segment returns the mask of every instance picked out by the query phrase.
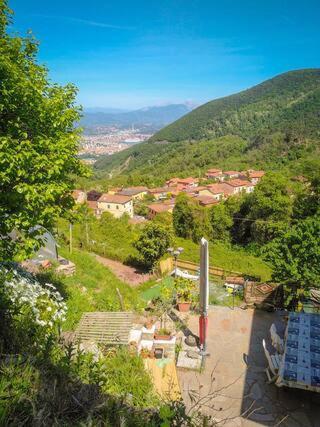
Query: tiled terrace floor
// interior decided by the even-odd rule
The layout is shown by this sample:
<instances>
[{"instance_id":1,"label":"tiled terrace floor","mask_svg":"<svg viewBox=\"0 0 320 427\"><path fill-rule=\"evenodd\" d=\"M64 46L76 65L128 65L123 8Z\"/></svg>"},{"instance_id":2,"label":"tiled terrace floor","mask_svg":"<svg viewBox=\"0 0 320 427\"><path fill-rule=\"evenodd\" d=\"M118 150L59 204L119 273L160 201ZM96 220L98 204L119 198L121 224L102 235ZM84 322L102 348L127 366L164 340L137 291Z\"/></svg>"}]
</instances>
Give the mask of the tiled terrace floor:
<instances>
[{"instance_id":1,"label":"tiled terrace floor","mask_svg":"<svg viewBox=\"0 0 320 427\"><path fill-rule=\"evenodd\" d=\"M295 427L320 427L320 394L290 389L279 389L273 384L267 384L265 372L266 362L262 346L262 339L270 336L269 329L273 321L278 320L275 313L268 313L257 310L242 310L238 308L233 310L227 307L211 306L209 314L208 349L210 355L206 361L205 368L202 373L178 369L178 376L186 405L191 405L188 389L200 390L201 396L204 397L202 410L213 415L218 420L223 420L220 425L231 427L268 426ZM188 326L194 334L198 336L198 316L188 316ZM205 396L209 395L210 387L213 392L213 398L207 403Z\"/></svg>"}]
</instances>

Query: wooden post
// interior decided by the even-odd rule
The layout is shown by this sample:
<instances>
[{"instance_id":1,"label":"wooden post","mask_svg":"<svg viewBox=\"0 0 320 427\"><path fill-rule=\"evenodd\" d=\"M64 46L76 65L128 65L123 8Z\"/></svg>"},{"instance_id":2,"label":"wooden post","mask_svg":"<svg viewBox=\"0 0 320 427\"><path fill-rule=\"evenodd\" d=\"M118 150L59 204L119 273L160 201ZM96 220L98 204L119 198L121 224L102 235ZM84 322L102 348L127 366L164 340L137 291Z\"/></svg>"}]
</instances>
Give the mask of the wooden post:
<instances>
[{"instance_id":1,"label":"wooden post","mask_svg":"<svg viewBox=\"0 0 320 427\"><path fill-rule=\"evenodd\" d=\"M86 220L85 224L86 238L86 243L88 247L89 244L89 237L88 228L88 224Z\"/></svg>"},{"instance_id":2,"label":"wooden post","mask_svg":"<svg viewBox=\"0 0 320 427\"><path fill-rule=\"evenodd\" d=\"M116 288L117 293L119 298L121 309L123 311L125 311L124 306L123 298L118 288Z\"/></svg>"},{"instance_id":3,"label":"wooden post","mask_svg":"<svg viewBox=\"0 0 320 427\"><path fill-rule=\"evenodd\" d=\"M71 255L72 252L72 229L73 227L71 221L69 224L69 251Z\"/></svg>"}]
</instances>

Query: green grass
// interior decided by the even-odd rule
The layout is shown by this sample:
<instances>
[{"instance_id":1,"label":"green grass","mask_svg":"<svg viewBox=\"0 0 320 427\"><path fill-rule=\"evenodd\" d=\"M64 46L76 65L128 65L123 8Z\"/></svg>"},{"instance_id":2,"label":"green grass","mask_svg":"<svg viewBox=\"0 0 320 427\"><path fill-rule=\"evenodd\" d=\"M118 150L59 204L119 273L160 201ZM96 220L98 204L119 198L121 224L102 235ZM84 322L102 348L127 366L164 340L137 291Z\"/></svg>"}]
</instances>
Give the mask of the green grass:
<instances>
[{"instance_id":1,"label":"green grass","mask_svg":"<svg viewBox=\"0 0 320 427\"><path fill-rule=\"evenodd\" d=\"M247 253L244 249L237 247L221 243L213 243L209 242L209 253L210 265L213 266L218 267L253 276L257 276L261 277L261 280L270 280L272 271L269 265L259 258ZM199 245L198 245L187 239L177 238L176 241L177 245L185 248L180 257L181 259L199 263L200 257Z\"/></svg>"},{"instance_id":2,"label":"green grass","mask_svg":"<svg viewBox=\"0 0 320 427\"><path fill-rule=\"evenodd\" d=\"M154 279L147 282L142 285L138 288L139 294L142 299L147 302L153 299L154 298L159 297L161 293L161 287L164 285L168 285L173 286L173 278L169 276L167 276L162 279L154 280Z\"/></svg>"},{"instance_id":3,"label":"green grass","mask_svg":"<svg viewBox=\"0 0 320 427\"><path fill-rule=\"evenodd\" d=\"M75 223L73 227L73 246L77 248L81 246L90 252L94 252L106 257L124 262L129 261L132 257L137 256L137 252L132 244L139 232L139 228L129 224L126 218L117 219L106 213L99 220L91 216L88 220L87 232L86 233L85 224ZM58 223L58 232L61 240L66 244L69 242L69 225L67 221L61 219ZM87 239L87 233L88 231L88 242Z\"/></svg>"},{"instance_id":4,"label":"green grass","mask_svg":"<svg viewBox=\"0 0 320 427\"><path fill-rule=\"evenodd\" d=\"M68 277L61 277L59 286L66 298L68 309L67 318L64 324L64 329L73 329L76 325L84 312L97 311L117 311L121 310L120 302L117 293L116 288L118 288L124 300L125 309L139 309L142 305L137 290L130 288L130 286L120 280L106 267L96 261L94 255L84 251L76 250L71 254L63 247L60 251L61 254L72 261L76 264L76 271L75 275Z\"/></svg>"}]
</instances>

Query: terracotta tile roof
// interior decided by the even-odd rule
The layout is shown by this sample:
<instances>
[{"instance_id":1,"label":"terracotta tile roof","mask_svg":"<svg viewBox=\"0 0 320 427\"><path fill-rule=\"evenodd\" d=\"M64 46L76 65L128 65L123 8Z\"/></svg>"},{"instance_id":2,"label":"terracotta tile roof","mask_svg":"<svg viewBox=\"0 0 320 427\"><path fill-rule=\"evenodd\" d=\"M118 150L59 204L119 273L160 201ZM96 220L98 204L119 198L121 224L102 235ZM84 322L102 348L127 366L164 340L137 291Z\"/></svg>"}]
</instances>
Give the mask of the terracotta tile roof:
<instances>
[{"instance_id":1,"label":"terracotta tile roof","mask_svg":"<svg viewBox=\"0 0 320 427\"><path fill-rule=\"evenodd\" d=\"M177 183L178 182L180 178L174 177L172 178L170 178L170 179L165 182L167 183Z\"/></svg>"},{"instance_id":2,"label":"terracotta tile roof","mask_svg":"<svg viewBox=\"0 0 320 427\"><path fill-rule=\"evenodd\" d=\"M241 276L227 276L225 280L226 283L235 284L244 285L245 283L245 279Z\"/></svg>"},{"instance_id":3,"label":"terracotta tile roof","mask_svg":"<svg viewBox=\"0 0 320 427\"><path fill-rule=\"evenodd\" d=\"M199 181L199 179L191 177L185 178L179 178L174 177L165 182L168 184L170 183L183 184L181 185L185 184L186 185L195 183Z\"/></svg>"},{"instance_id":4,"label":"terracotta tile roof","mask_svg":"<svg viewBox=\"0 0 320 427\"><path fill-rule=\"evenodd\" d=\"M198 187L194 187L190 188L191 187L187 188L189 187L185 188L184 187L183 192L184 192L188 194L193 194L198 192Z\"/></svg>"},{"instance_id":5,"label":"terracotta tile roof","mask_svg":"<svg viewBox=\"0 0 320 427\"><path fill-rule=\"evenodd\" d=\"M158 188L153 188L148 190L150 194L159 193L167 193L172 191L173 190L172 187L156 187Z\"/></svg>"},{"instance_id":6,"label":"terracotta tile roof","mask_svg":"<svg viewBox=\"0 0 320 427\"><path fill-rule=\"evenodd\" d=\"M265 172L261 170L260 171L248 170L248 174L249 178L260 178L265 175Z\"/></svg>"},{"instance_id":7,"label":"terracotta tile roof","mask_svg":"<svg viewBox=\"0 0 320 427\"><path fill-rule=\"evenodd\" d=\"M198 196L194 198L195 200L199 201L200 204L204 206L217 204L220 202L218 201L212 197L208 196Z\"/></svg>"},{"instance_id":8,"label":"terracotta tile roof","mask_svg":"<svg viewBox=\"0 0 320 427\"><path fill-rule=\"evenodd\" d=\"M202 186L198 186L192 189L187 190L190 191L192 191L197 193L202 190L204 190L208 188L209 187L204 185Z\"/></svg>"},{"instance_id":9,"label":"terracotta tile roof","mask_svg":"<svg viewBox=\"0 0 320 427\"><path fill-rule=\"evenodd\" d=\"M104 193L98 200L98 202L114 203L119 204L124 204L132 200L132 198L127 196L115 194L115 195Z\"/></svg>"},{"instance_id":10,"label":"terracotta tile roof","mask_svg":"<svg viewBox=\"0 0 320 427\"><path fill-rule=\"evenodd\" d=\"M237 171L232 171L232 170L230 171L224 171L223 174L226 175L230 175L228 176L233 175L237 175L241 174Z\"/></svg>"},{"instance_id":11,"label":"terracotta tile roof","mask_svg":"<svg viewBox=\"0 0 320 427\"><path fill-rule=\"evenodd\" d=\"M249 181L242 179L233 179L229 181L226 181L226 184L231 186L233 187L237 187L252 186L252 183Z\"/></svg>"},{"instance_id":12,"label":"terracotta tile roof","mask_svg":"<svg viewBox=\"0 0 320 427\"><path fill-rule=\"evenodd\" d=\"M224 193L223 184L217 183L215 184L208 184L207 186L208 190L214 194L222 194Z\"/></svg>"},{"instance_id":13,"label":"terracotta tile roof","mask_svg":"<svg viewBox=\"0 0 320 427\"><path fill-rule=\"evenodd\" d=\"M222 172L222 170L221 169L217 169L213 168L214 169L208 169L207 173L214 174L221 174Z\"/></svg>"},{"instance_id":14,"label":"terracotta tile roof","mask_svg":"<svg viewBox=\"0 0 320 427\"><path fill-rule=\"evenodd\" d=\"M221 183L219 183L219 187L220 187L222 191L225 196L232 195L233 193L233 187L229 185L225 182Z\"/></svg>"},{"instance_id":15,"label":"terracotta tile roof","mask_svg":"<svg viewBox=\"0 0 320 427\"><path fill-rule=\"evenodd\" d=\"M171 205L162 203L155 203L153 204L148 205L149 210L151 210L157 213L165 212L171 210L173 207L172 203Z\"/></svg>"}]
</instances>

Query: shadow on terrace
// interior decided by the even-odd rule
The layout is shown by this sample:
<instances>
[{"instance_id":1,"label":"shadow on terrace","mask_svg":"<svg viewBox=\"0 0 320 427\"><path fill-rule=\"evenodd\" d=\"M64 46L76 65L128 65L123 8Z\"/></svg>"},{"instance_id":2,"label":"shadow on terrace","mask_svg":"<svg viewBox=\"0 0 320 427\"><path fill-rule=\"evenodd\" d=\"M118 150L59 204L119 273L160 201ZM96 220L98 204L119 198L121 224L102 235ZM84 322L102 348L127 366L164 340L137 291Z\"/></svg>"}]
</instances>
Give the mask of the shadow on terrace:
<instances>
[{"instance_id":1,"label":"shadow on terrace","mask_svg":"<svg viewBox=\"0 0 320 427\"><path fill-rule=\"evenodd\" d=\"M209 313L209 326L207 344L207 348L210 355L206 359L204 370L200 373L178 369L178 374L183 395L188 407L195 409L192 397L196 393L200 409L221 423L217 425L240 427L259 426L304 427L319 427L320 413L320 394L291 388L279 388L273 383L269 384L265 370L268 365L261 341L266 340L267 348L272 349L270 337L270 327L274 322L283 334L286 326L280 311L270 312L266 310L250 308L246 309L217 306L210 306ZM278 304L281 299L281 291L277 288L270 289L263 287L251 289L251 296L247 295L248 302L255 300L262 308L270 308L269 302ZM194 334L198 334L198 316L189 316L188 326Z\"/></svg>"}]
</instances>

